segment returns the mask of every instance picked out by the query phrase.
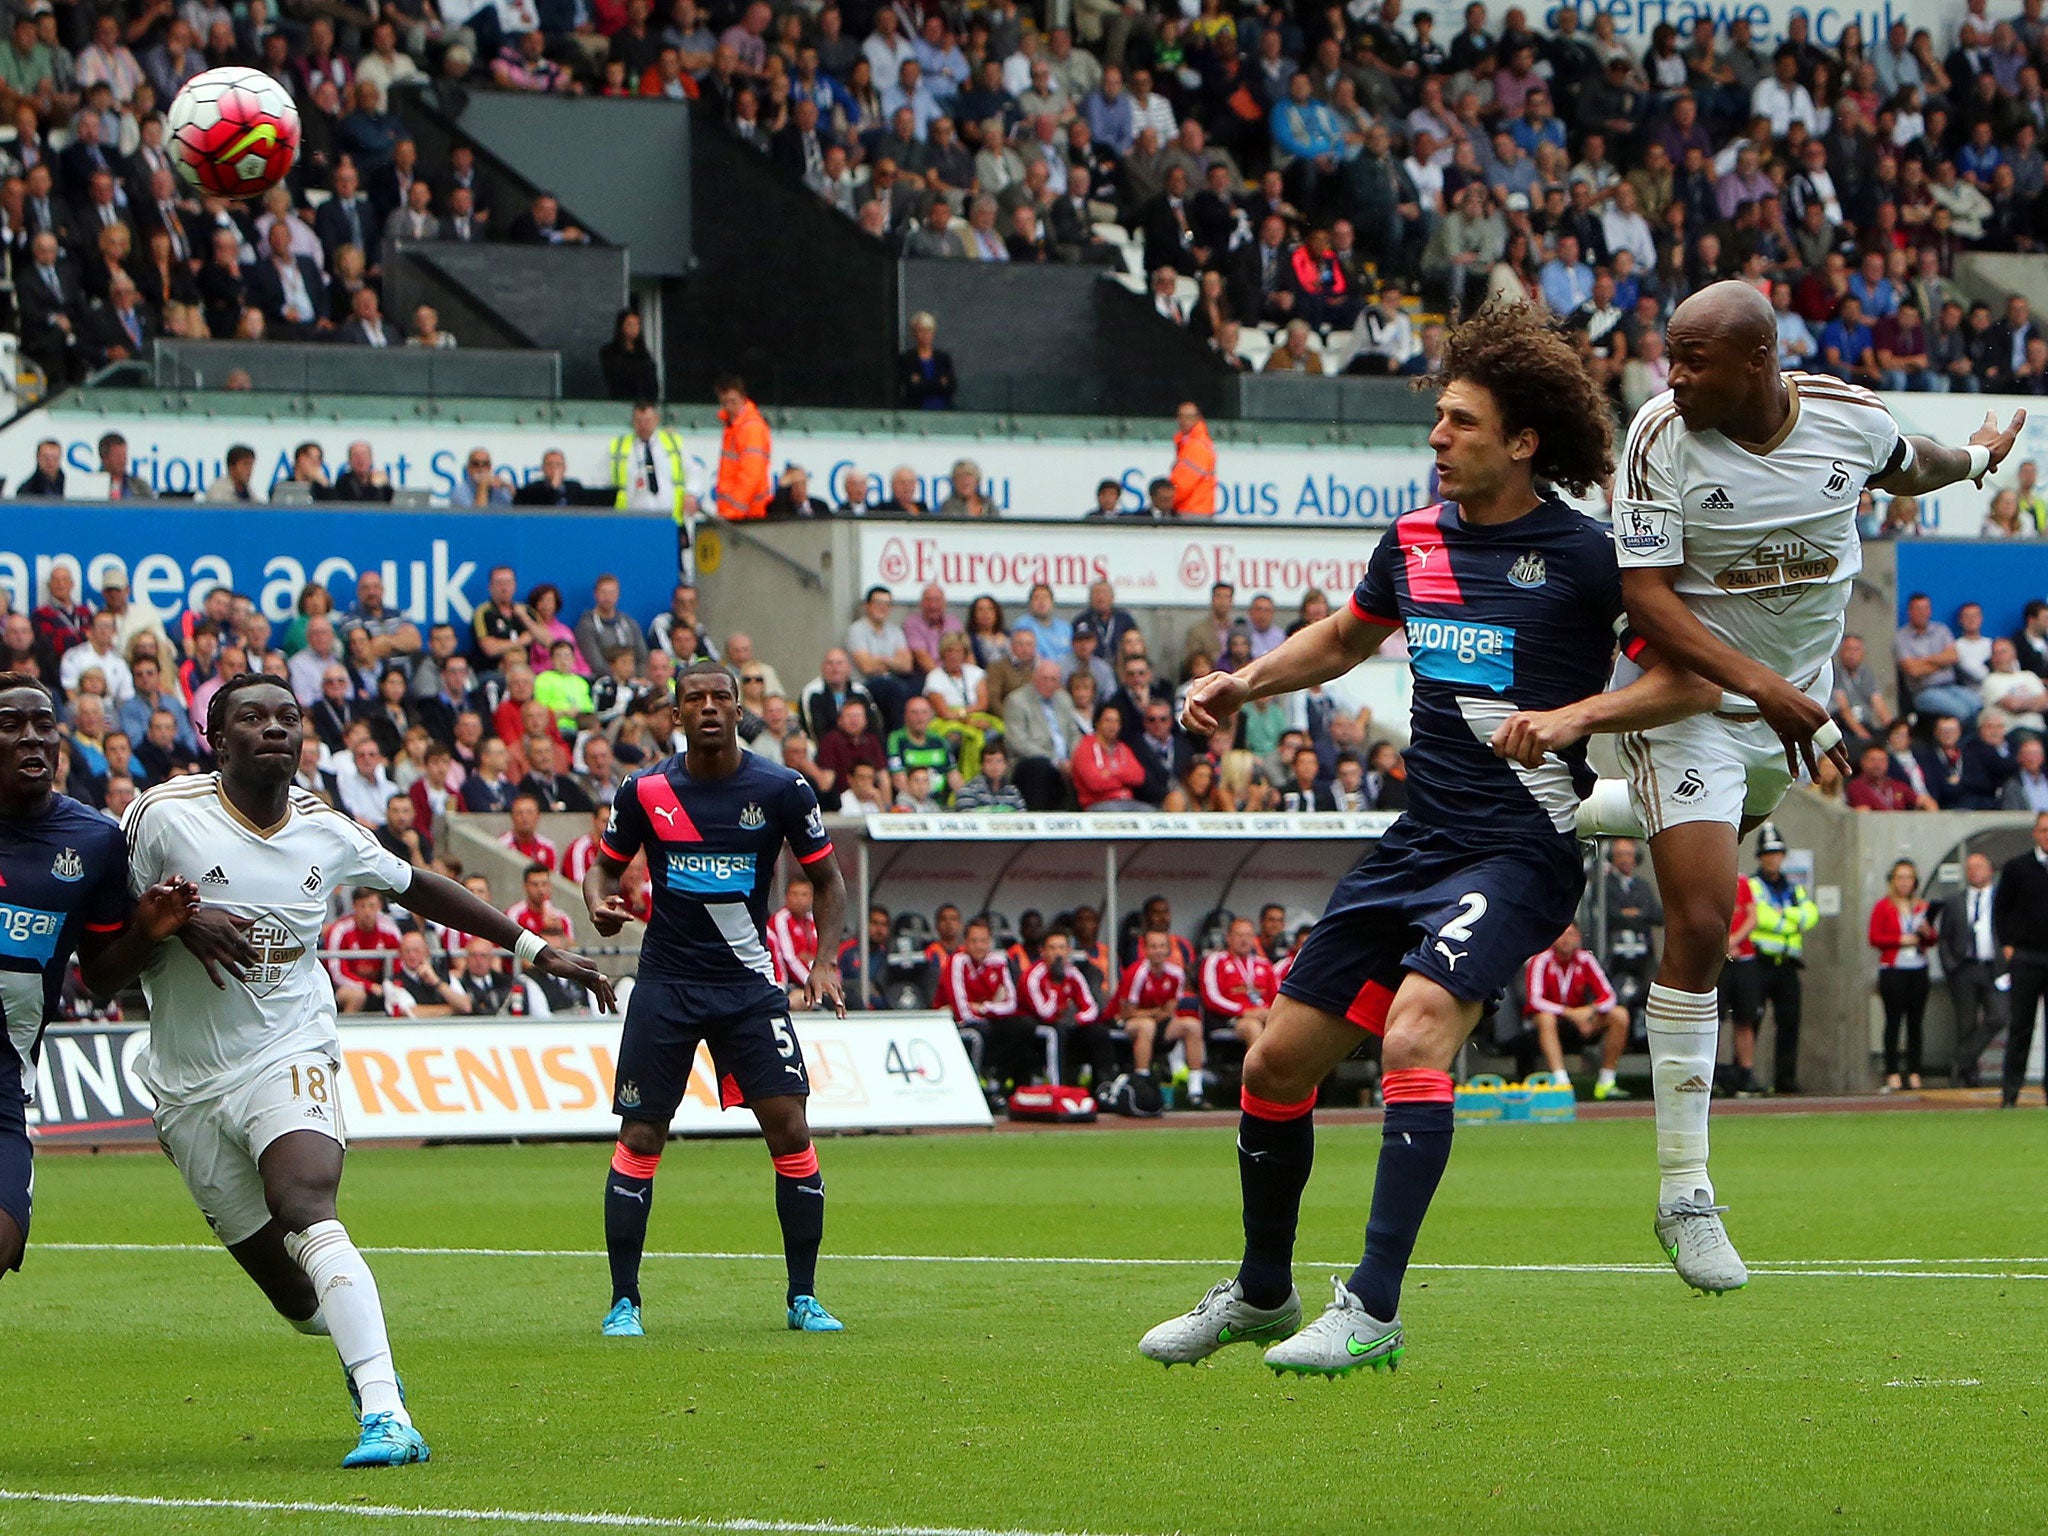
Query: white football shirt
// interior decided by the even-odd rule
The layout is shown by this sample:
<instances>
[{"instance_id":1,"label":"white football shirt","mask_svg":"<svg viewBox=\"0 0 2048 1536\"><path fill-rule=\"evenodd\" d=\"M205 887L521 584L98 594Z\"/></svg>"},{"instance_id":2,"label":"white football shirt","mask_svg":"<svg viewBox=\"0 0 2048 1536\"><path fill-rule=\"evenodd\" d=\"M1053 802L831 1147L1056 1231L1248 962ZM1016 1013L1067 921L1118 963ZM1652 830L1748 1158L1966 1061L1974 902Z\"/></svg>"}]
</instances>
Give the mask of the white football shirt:
<instances>
[{"instance_id":1,"label":"white football shirt","mask_svg":"<svg viewBox=\"0 0 2048 1536\"><path fill-rule=\"evenodd\" d=\"M297 1054L322 1051L339 1060L332 982L315 957L334 891L357 884L399 894L408 890L414 870L382 847L368 831L299 787L290 790L286 818L275 827L259 830L228 803L215 774L176 778L141 795L122 823L129 842L132 890L137 894L173 874L195 882L204 903L255 921L247 936L261 960L249 978L217 989L198 960L176 939L161 945L140 978L150 1013L150 1045L143 1078L161 1103L180 1104L213 1097L251 1080L271 1064Z\"/></svg>"},{"instance_id":2,"label":"white football shirt","mask_svg":"<svg viewBox=\"0 0 2048 1536\"><path fill-rule=\"evenodd\" d=\"M1613 533L1620 567L1680 567L1674 589L1710 632L1736 650L1756 658L1802 689L1812 689L1840 644L1853 579L1861 570L1861 546L1854 519L1865 483L1912 461L1896 421L1874 393L1829 377L1788 372L1791 411L1773 443L1746 446L1714 430L1688 431L1668 390L1644 405L1630 427L1616 488ZM1722 708L1748 711L1751 701L1725 694Z\"/></svg>"}]
</instances>

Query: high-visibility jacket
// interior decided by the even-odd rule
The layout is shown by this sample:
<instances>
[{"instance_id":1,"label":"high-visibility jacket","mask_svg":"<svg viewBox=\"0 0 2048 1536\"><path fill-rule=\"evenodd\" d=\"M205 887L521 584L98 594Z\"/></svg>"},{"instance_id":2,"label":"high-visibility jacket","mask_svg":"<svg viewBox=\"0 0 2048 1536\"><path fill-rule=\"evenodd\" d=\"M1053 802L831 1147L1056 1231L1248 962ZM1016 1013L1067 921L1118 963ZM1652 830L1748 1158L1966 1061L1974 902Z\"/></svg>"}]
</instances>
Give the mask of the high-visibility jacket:
<instances>
[{"instance_id":1,"label":"high-visibility jacket","mask_svg":"<svg viewBox=\"0 0 2048 1536\"><path fill-rule=\"evenodd\" d=\"M772 494L770 468L770 435L768 425L756 405L750 400L743 403L736 415L729 416L721 409L720 420L725 423L714 495L714 510L721 517L731 520L763 519Z\"/></svg>"},{"instance_id":2,"label":"high-visibility jacket","mask_svg":"<svg viewBox=\"0 0 2048 1536\"><path fill-rule=\"evenodd\" d=\"M1820 918L1819 908L1802 887L1791 881L1784 882L1781 890L1775 890L1760 876L1750 876L1748 881L1755 904L1756 922L1751 941L1760 959L1800 961L1803 949L1803 934L1816 926Z\"/></svg>"},{"instance_id":3,"label":"high-visibility jacket","mask_svg":"<svg viewBox=\"0 0 2048 1536\"><path fill-rule=\"evenodd\" d=\"M687 470L681 437L671 429L659 429L652 440L664 465L668 480L658 489L675 522L681 524L686 520ZM621 510L629 507L636 467L635 458L641 451L640 439L629 431L612 439L610 453L612 477L616 491L615 506Z\"/></svg>"},{"instance_id":4,"label":"high-visibility jacket","mask_svg":"<svg viewBox=\"0 0 2048 1536\"><path fill-rule=\"evenodd\" d=\"M1212 516L1217 510L1216 452L1206 423L1199 421L1192 428L1175 434L1175 459L1171 470L1172 508L1177 516Z\"/></svg>"}]
</instances>

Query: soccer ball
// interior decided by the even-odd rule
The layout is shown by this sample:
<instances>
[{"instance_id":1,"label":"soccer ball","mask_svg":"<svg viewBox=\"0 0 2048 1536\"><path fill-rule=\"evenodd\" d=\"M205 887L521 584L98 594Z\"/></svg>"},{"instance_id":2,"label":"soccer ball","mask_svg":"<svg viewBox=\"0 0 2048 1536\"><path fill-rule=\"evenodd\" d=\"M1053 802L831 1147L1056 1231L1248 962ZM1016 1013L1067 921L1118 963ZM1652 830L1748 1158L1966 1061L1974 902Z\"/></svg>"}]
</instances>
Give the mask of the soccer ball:
<instances>
[{"instance_id":1,"label":"soccer ball","mask_svg":"<svg viewBox=\"0 0 2048 1536\"><path fill-rule=\"evenodd\" d=\"M301 137L300 116L289 94L278 82L258 70L225 66L200 73L177 94L167 114L168 146L182 179L201 192L232 199L257 198L288 174L296 159Z\"/></svg>"}]
</instances>

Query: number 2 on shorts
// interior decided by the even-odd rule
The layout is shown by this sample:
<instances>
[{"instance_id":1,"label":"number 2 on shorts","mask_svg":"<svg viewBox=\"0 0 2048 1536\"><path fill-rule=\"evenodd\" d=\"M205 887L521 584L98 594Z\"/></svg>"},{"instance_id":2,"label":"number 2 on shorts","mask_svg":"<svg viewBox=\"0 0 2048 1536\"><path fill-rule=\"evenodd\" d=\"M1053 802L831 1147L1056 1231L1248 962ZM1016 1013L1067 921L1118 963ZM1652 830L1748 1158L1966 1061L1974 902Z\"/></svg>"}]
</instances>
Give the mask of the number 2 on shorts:
<instances>
[{"instance_id":1,"label":"number 2 on shorts","mask_svg":"<svg viewBox=\"0 0 2048 1536\"><path fill-rule=\"evenodd\" d=\"M1459 898L1460 914L1439 929L1439 937L1446 938L1462 943L1468 943L1474 938L1473 929L1475 924L1484 918L1489 906L1487 898L1481 893L1475 891L1467 893Z\"/></svg>"}]
</instances>

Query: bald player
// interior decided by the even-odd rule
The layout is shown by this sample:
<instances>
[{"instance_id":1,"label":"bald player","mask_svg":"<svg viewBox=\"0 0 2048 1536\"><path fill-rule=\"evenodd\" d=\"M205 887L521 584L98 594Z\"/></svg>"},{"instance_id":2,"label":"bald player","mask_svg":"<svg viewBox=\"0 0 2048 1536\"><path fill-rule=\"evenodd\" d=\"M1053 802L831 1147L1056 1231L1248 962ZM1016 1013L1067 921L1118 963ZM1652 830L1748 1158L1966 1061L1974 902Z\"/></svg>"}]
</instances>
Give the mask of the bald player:
<instances>
[{"instance_id":1,"label":"bald player","mask_svg":"<svg viewBox=\"0 0 2048 1536\"><path fill-rule=\"evenodd\" d=\"M1829 375L1778 372L1773 307L1756 289L1734 281L1712 284L1678 306L1667 327L1671 387L1634 418L1616 479L1613 528L1630 630L1613 686L1640 675L1631 658L1644 646L1723 689L1717 708L1673 724L1620 734L1617 744L1628 778L1603 784L1581 809L1581 833L1647 835L1667 913L1665 952L1647 1003L1661 1176L1656 1235L1684 1281L1713 1294L1746 1284L1747 1271L1727 1237L1707 1171L1707 1124L1718 1027L1716 988L1734 901L1739 837L1765 820L1793 782L1817 773L1817 750L1848 769L1827 710L1832 666L1861 553L1854 517L1862 488L1919 496L1966 479L1978 483L2011 452L2025 412L2000 431L1991 415L1962 449L1904 435L1877 395ZM1514 716L1495 736L1501 753L1530 765L1616 718L1611 694L1541 715Z\"/></svg>"}]
</instances>

